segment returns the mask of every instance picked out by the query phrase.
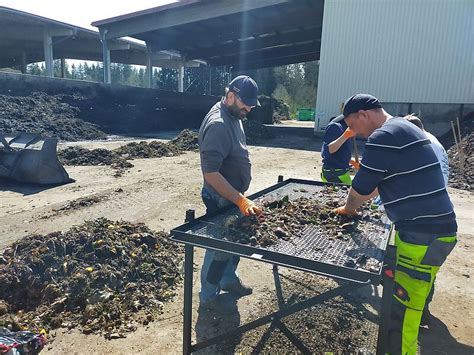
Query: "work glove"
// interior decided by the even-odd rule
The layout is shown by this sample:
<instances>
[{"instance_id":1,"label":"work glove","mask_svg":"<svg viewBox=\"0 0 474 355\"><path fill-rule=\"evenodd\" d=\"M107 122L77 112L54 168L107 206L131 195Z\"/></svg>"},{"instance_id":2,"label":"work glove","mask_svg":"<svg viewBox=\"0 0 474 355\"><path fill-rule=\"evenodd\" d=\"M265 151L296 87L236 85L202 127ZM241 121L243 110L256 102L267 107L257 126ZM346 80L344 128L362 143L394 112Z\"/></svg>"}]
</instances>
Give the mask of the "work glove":
<instances>
[{"instance_id":1,"label":"work glove","mask_svg":"<svg viewBox=\"0 0 474 355\"><path fill-rule=\"evenodd\" d=\"M360 168L360 163L352 159L351 159L349 163L350 165L354 167L355 170L359 170Z\"/></svg>"},{"instance_id":2,"label":"work glove","mask_svg":"<svg viewBox=\"0 0 474 355\"><path fill-rule=\"evenodd\" d=\"M355 136L356 135L354 131L349 128L347 128L342 135L347 139L348 139Z\"/></svg>"},{"instance_id":3,"label":"work glove","mask_svg":"<svg viewBox=\"0 0 474 355\"><path fill-rule=\"evenodd\" d=\"M262 209L256 206L254 202L250 200L243 196L237 200L235 204L237 205L242 214L246 216L255 215L259 215L262 213Z\"/></svg>"},{"instance_id":4,"label":"work glove","mask_svg":"<svg viewBox=\"0 0 474 355\"><path fill-rule=\"evenodd\" d=\"M344 206L340 206L332 211L338 215L351 216L358 216L357 211L351 211L347 210Z\"/></svg>"}]
</instances>

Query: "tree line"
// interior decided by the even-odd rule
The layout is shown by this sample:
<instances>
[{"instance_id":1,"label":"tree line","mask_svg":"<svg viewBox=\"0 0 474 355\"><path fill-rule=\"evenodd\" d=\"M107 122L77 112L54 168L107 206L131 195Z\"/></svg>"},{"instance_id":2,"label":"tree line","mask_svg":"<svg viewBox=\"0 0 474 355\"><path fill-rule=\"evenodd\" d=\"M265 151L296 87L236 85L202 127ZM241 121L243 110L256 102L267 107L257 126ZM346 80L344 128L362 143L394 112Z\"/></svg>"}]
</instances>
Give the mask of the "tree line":
<instances>
[{"instance_id":1,"label":"tree line","mask_svg":"<svg viewBox=\"0 0 474 355\"><path fill-rule=\"evenodd\" d=\"M276 67L259 69L242 72L228 70L224 67L212 67L202 66L194 68L185 68L184 83L184 92L220 96L231 78L243 73L252 76L258 83L261 94L282 100L289 105L290 115L294 118L299 107L314 108L316 99L316 93L318 77L319 61L310 62ZM114 63L111 66L111 77L112 83L117 84L145 87L147 82L145 67ZM103 68L102 63L94 63L82 62L70 65L66 60L64 68L64 77L70 79L94 81L101 82L103 77ZM177 91L178 87L178 71L174 69L154 67L153 71L152 86L157 89ZM46 71L43 63L34 63L27 66L27 73L34 75L45 75ZM61 77L61 67L60 60L54 60L54 77Z\"/></svg>"}]
</instances>

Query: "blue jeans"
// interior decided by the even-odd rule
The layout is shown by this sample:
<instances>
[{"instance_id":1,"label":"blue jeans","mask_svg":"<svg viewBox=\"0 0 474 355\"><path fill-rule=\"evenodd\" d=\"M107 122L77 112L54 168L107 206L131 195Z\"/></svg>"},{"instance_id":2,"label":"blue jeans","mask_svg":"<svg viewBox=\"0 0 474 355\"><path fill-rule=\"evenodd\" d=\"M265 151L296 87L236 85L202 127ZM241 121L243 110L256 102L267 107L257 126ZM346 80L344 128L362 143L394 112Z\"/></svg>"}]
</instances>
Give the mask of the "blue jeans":
<instances>
[{"instance_id":1,"label":"blue jeans","mask_svg":"<svg viewBox=\"0 0 474 355\"><path fill-rule=\"evenodd\" d=\"M203 263L201 270L201 289L199 294L200 302L205 302L210 300L218 295L223 285L231 284L239 281L236 269L240 260L240 257L230 254L207 249L206 250ZM202 198L206 208L206 213L211 213L230 204L230 202L219 196L216 192L203 188L202 193Z\"/></svg>"}]
</instances>

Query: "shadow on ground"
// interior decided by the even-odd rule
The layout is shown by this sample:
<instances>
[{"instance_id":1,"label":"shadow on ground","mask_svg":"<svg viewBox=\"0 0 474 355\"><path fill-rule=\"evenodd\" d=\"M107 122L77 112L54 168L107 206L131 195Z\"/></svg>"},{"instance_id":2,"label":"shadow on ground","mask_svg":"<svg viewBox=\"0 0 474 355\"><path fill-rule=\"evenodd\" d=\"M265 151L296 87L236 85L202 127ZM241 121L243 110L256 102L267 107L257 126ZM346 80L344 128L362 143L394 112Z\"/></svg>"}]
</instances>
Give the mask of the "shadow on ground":
<instances>
[{"instance_id":1,"label":"shadow on ground","mask_svg":"<svg viewBox=\"0 0 474 355\"><path fill-rule=\"evenodd\" d=\"M419 350L421 355L444 354L470 355L474 354L474 347L460 343L452 336L447 327L441 320L432 315L429 328L421 328L419 335Z\"/></svg>"},{"instance_id":2,"label":"shadow on ground","mask_svg":"<svg viewBox=\"0 0 474 355\"><path fill-rule=\"evenodd\" d=\"M25 196L32 195L36 194L49 189L64 185L64 184L45 185L31 184L16 182L12 180L0 179L0 191L9 191L19 193ZM70 181L73 182L75 181Z\"/></svg>"},{"instance_id":3,"label":"shadow on ground","mask_svg":"<svg viewBox=\"0 0 474 355\"><path fill-rule=\"evenodd\" d=\"M226 302L231 310L227 315L216 311L206 310L200 308L195 326L196 342L199 343L216 336L223 334L240 326L240 314L238 310L236 298L227 293L217 296L220 297L222 302ZM240 343L242 337L241 335L229 339L216 345L212 345L201 350L193 353L198 354L234 354L236 346Z\"/></svg>"}]
</instances>

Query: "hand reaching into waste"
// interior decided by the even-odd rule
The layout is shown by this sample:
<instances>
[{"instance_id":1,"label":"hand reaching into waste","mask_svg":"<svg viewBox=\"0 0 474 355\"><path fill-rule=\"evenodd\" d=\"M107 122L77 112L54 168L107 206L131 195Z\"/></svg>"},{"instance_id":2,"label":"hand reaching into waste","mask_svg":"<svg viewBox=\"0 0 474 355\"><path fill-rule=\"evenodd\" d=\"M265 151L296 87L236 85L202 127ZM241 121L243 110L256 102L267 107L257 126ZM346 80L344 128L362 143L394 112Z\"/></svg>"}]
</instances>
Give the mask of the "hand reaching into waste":
<instances>
[{"instance_id":1,"label":"hand reaching into waste","mask_svg":"<svg viewBox=\"0 0 474 355\"><path fill-rule=\"evenodd\" d=\"M333 210L333 212L337 214L337 215L352 216L357 216L358 214L356 210L351 211L346 209L344 205Z\"/></svg>"},{"instance_id":2,"label":"hand reaching into waste","mask_svg":"<svg viewBox=\"0 0 474 355\"><path fill-rule=\"evenodd\" d=\"M246 216L255 215L259 215L262 213L262 209L260 207L256 206L254 202L250 200L243 196L241 196L235 203L238 207L242 214Z\"/></svg>"}]
</instances>

